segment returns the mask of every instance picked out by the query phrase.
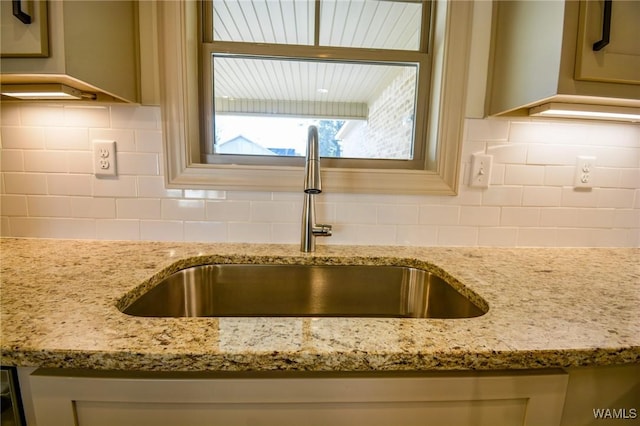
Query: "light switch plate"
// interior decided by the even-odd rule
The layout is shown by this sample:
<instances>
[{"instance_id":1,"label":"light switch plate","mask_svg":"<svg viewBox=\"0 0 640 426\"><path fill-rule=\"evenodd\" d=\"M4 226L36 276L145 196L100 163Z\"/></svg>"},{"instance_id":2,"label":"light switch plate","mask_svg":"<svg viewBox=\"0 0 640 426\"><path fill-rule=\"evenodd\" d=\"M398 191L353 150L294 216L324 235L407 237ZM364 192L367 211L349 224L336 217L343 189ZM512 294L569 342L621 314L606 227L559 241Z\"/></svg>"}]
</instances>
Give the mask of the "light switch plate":
<instances>
[{"instance_id":1,"label":"light switch plate","mask_svg":"<svg viewBox=\"0 0 640 426\"><path fill-rule=\"evenodd\" d=\"M491 176L492 164L493 156L485 154L478 153L472 155L471 168L469 180L469 184L471 187L488 188Z\"/></svg>"}]
</instances>

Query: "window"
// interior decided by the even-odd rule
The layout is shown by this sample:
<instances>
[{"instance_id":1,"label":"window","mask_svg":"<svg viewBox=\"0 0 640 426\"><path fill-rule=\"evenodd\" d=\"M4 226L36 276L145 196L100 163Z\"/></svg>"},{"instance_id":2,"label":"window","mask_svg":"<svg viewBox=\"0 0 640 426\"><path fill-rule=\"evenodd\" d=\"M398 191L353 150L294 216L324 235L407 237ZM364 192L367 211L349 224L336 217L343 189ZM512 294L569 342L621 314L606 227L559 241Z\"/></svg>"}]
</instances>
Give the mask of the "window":
<instances>
[{"instance_id":1,"label":"window","mask_svg":"<svg viewBox=\"0 0 640 426\"><path fill-rule=\"evenodd\" d=\"M289 143L284 136L313 123L321 128L327 139L321 139L325 191L346 192L427 193L456 193L460 142L462 132L471 11L471 2L454 2L343 0L264 0L258 1L216 0L201 4L200 14L196 2L158 2L160 63L168 185L174 187L297 191L300 187L305 140ZM376 102L384 104L376 121ZM276 128L274 137L267 135L267 128ZM392 127L379 124L386 120L394 122ZM390 26L388 22L403 22L401 26Z\"/></svg>"},{"instance_id":2,"label":"window","mask_svg":"<svg viewBox=\"0 0 640 426\"><path fill-rule=\"evenodd\" d=\"M427 99L430 66L429 45L431 1L347 0L209 0L203 2L202 70L205 86L213 88L205 92L201 113L206 117L213 116L212 128L205 128L202 140L203 163L293 165L300 163L291 157L305 156L307 126L314 123L322 130L319 135L324 167L421 168L424 161L423 144L414 144L414 138L423 140L422 123L426 116L425 103L417 104L417 98Z\"/></svg>"}]
</instances>

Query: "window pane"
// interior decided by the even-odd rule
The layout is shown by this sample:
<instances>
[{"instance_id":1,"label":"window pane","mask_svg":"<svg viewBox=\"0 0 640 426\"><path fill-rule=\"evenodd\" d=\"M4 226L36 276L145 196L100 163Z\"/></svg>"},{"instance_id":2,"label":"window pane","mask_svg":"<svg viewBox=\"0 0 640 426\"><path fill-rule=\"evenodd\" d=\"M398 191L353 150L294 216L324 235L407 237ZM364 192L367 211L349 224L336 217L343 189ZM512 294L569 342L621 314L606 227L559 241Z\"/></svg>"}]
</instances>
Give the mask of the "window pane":
<instances>
[{"instance_id":1,"label":"window pane","mask_svg":"<svg viewBox=\"0 0 640 426\"><path fill-rule=\"evenodd\" d=\"M420 39L422 8L422 2L362 0L322 0L320 16L320 45L327 46L389 49L400 50L420 50Z\"/></svg>"},{"instance_id":2,"label":"window pane","mask_svg":"<svg viewBox=\"0 0 640 426\"><path fill-rule=\"evenodd\" d=\"M215 121L216 131L216 139L215 152L219 154L254 155L281 156L305 156L308 127L312 125L318 126L319 134L320 156L338 158L343 157L341 143L337 135L347 121L343 120L318 119L291 117L232 115L218 114Z\"/></svg>"},{"instance_id":3,"label":"window pane","mask_svg":"<svg viewBox=\"0 0 640 426\"><path fill-rule=\"evenodd\" d=\"M262 0L258 1L244 0L213 0L213 33L215 41L226 41L306 45L314 45L314 2L307 0Z\"/></svg>"},{"instance_id":4,"label":"window pane","mask_svg":"<svg viewBox=\"0 0 640 426\"><path fill-rule=\"evenodd\" d=\"M335 136L326 144L333 147L325 155L336 157L409 160L413 158L414 117L416 98L417 64L397 64L261 58L223 55L213 55L215 122L215 153L267 155L305 155L295 143L305 143L307 122L300 118L311 119L313 123L336 127ZM289 123L277 117L293 117L303 130L300 137L295 136L295 142L262 141L262 135L275 132L284 141L292 133ZM259 136L248 136L247 131L260 127ZM251 149L256 152L240 152ZM245 116L243 121L237 116Z\"/></svg>"}]
</instances>

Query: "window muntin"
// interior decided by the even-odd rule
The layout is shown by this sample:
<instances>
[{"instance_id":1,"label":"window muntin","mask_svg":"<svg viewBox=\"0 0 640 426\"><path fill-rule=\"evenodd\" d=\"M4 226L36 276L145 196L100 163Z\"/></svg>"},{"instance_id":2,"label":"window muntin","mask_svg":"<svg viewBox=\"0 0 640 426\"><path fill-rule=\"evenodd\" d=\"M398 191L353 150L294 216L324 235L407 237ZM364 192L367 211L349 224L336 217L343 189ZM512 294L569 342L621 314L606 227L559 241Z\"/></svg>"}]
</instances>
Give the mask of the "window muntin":
<instances>
[{"instance_id":1,"label":"window muntin","mask_svg":"<svg viewBox=\"0 0 640 426\"><path fill-rule=\"evenodd\" d=\"M426 107L429 87L430 58L426 52L427 38L420 30L423 21L429 23L428 2L410 1L370 1L354 0L326 1L268 0L260 1L214 0L205 7L205 16L212 16L211 25L205 23L203 53L205 89L203 122L208 124L203 130L202 159L204 163L298 165L295 161L268 156L254 159L254 154L229 153L215 150L226 141L215 139L221 134L216 127L221 125L215 117L231 114L241 114L257 118L286 117L327 119L346 123L341 135L350 135L350 139L339 152L341 160L324 162L329 167L392 168L423 168L427 151L425 144L426 125L422 121L427 115ZM400 110L380 110L380 100L372 97L386 92L388 106L391 99L407 99ZM402 26L385 25L377 31L370 31L373 22L403 22ZM394 124L394 128L381 131L381 117ZM397 80L401 74L410 85L400 91ZM357 25L344 25L356 15L360 17ZM368 95L366 99L360 94L349 95L355 87ZM292 32L285 28L287 22L295 22ZM359 44L367 48L336 46ZM373 38L361 35L367 32L374 34ZM358 138L363 142L359 145L353 142ZM398 50L384 49L380 47L392 47ZM292 150L277 150L288 154Z\"/></svg>"}]
</instances>

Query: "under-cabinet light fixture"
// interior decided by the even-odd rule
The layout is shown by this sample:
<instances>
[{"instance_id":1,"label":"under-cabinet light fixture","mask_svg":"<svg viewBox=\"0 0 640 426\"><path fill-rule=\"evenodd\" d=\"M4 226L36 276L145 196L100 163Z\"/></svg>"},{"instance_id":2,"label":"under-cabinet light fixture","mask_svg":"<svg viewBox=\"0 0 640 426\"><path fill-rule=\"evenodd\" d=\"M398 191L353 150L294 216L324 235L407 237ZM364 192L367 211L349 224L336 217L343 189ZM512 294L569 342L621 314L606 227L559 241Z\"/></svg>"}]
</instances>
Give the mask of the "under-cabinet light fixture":
<instances>
[{"instance_id":1,"label":"under-cabinet light fixture","mask_svg":"<svg viewBox=\"0 0 640 426\"><path fill-rule=\"evenodd\" d=\"M96 95L92 93L86 93L71 87L61 84L20 84L18 85L2 85L0 89L0 93L5 96L23 100L68 100L95 99Z\"/></svg>"},{"instance_id":2,"label":"under-cabinet light fixture","mask_svg":"<svg viewBox=\"0 0 640 426\"><path fill-rule=\"evenodd\" d=\"M535 107L529 108L529 116L548 117L575 118L636 122L640 121L640 108L581 104L552 103L548 103Z\"/></svg>"}]
</instances>

